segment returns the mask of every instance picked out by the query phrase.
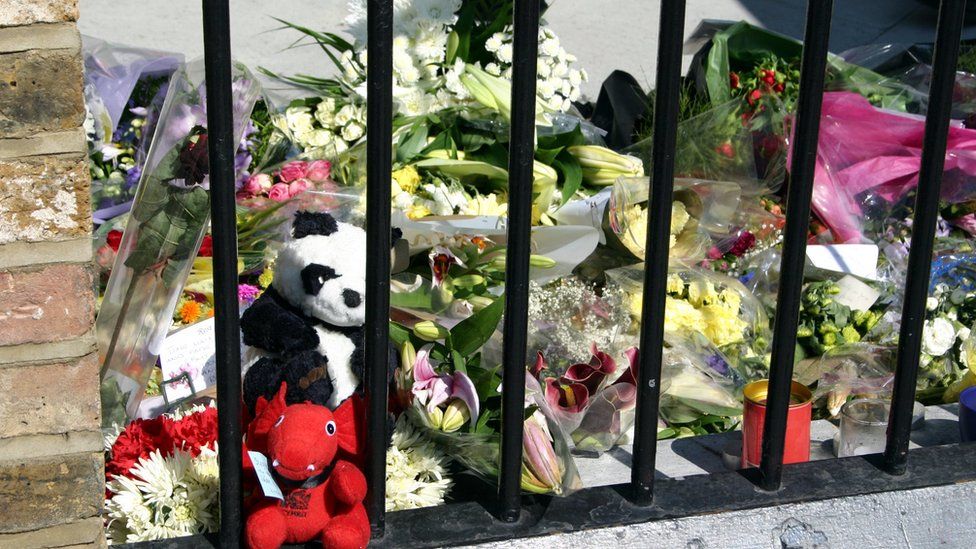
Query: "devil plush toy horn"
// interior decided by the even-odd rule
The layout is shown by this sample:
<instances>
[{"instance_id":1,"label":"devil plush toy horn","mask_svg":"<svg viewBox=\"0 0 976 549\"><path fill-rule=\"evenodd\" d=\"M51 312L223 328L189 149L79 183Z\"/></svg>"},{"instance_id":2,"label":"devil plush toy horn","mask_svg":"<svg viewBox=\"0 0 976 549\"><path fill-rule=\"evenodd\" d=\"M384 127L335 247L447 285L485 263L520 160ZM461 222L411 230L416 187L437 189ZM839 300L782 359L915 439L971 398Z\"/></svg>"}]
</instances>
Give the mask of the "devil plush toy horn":
<instances>
[{"instance_id":1,"label":"devil plush toy horn","mask_svg":"<svg viewBox=\"0 0 976 549\"><path fill-rule=\"evenodd\" d=\"M348 399L333 412L325 406L307 403L286 405L285 397L288 387L284 383L271 402L260 399L256 416L249 426L247 438L248 450L264 452L270 463L271 475L282 492L283 500L271 497L254 497L249 503L250 513L246 525L246 541L251 549L274 549L286 544L304 543L320 538L325 549L354 549L367 547L370 536L369 522L363 503L367 488L366 479L355 463L361 459L361 430L356 419L362 416L362 400L356 395Z\"/></svg>"}]
</instances>

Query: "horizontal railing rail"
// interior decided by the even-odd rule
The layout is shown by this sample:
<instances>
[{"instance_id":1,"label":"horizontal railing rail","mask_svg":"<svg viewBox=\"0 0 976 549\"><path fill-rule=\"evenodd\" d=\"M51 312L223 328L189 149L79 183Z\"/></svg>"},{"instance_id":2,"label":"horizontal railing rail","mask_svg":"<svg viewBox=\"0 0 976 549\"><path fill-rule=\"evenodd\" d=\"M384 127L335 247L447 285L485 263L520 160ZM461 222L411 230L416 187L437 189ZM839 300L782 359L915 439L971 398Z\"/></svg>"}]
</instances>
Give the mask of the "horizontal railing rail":
<instances>
[{"instance_id":1,"label":"horizontal railing rail","mask_svg":"<svg viewBox=\"0 0 976 549\"><path fill-rule=\"evenodd\" d=\"M496 502L467 502L385 516L385 452L388 439L387 383L390 259L390 178L392 151L392 0L368 0L368 109L366 347L369 451L366 473L370 490L367 503L376 546L402 547L447 545L627 524L651 520L969 481L976 477L976 448L958 445L908 451L909 436L954 79L966 1L943 0L940 7L928 108L886 450L883 456L852 458L783 466L783 455L818 135L833 0L809 0L792 152L790 180L761 461L760 469L655 481L656 431L662 359L669 227L673 186L685 0L661 0L649 215L632 481L629 485L584 489L567 498L523 498L520 488L526 347L537 45L540 0L515 0L510 168L505 301L500 475ZM193 538L198 542L236 548L241 545L242 497L240 402L241 390L233 163L234 157L228 0L204 0L214 251L221 508L221 526L218 538ZM180 547L189 540L156 543L163 547Z\"/></svg>"}]
</instances>

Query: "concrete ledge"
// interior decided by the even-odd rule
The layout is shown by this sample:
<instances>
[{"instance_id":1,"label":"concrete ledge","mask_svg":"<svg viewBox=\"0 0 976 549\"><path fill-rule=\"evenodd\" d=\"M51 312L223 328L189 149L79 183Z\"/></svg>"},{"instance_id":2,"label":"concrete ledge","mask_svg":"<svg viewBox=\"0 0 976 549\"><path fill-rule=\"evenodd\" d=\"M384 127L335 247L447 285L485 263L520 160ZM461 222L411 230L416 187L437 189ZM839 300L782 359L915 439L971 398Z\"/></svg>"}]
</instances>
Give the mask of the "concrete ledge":
<instances>
[{"instance_id":1,"label":"concrete ledge","mask_svg":"<svg viewBox=\"0 0 976 549\"><path fill-rule=\"evenodd\" d=\"M758 548L793 549L823 547L893 548L975 547L976 541L976 483L954 485L867 495L654 522L478 545L486 549L518 549L564 547L611 547L615 549L662 547L749 549Z\"/></svg>"},{"instance_id":2,"label":"concrete ledge","mask_svg":"<svg viewBox=\"0 0 976 549\"><path fill-rule=\"evenodd\" d=\"M65 548L74 546L105 547L102 519L98 516L88 519L54 526L34 531L15 534L0 534L0 547L21 548Z\"/></svg>"},{"instance_id":3,"label":"concrete ledge","mask_svg":"<svg viewBox=\"0 0 976 549\"><path fill-rule=\"evenodd\" d=\"M81 337L65 341L59 341L44 343L29 343L0 347L0 368L21 366L28 363L43 362L84 357L98 349L94 332L89 332Z\"/></svg>"},{"instance_id":4,"label":"concrete ledge","mask_svg":"<svg viewBox=\"0 0 976 549\"><path fill-rule=\"evenodd\" d=\"M0 245L0 269L4 269L53 263L87 263L92 261L93 257L91 238L76 238L71 240L40 242L28 242L18 241Z\"/></svg>"},{"instance_id":5,"label":"concrete ledge","mask_svg":"<svg viewBox=\"0 0 976 549\"><path fill-rule=\"evenodd\" d=\"M35 156L66 154L81 157L87 149L86 138L82 127L75 130L45 133L22 139L0 139L0 159L14 159Z\"/></svg>"},{"instance_id":6,"label":"concrete ledge","mask_svg":"<svg viewBox=\"0 0 976 549\"><path fill-rule=\"evenodd\" d=\"M56 434L46 434L28 435L10 438L0 439L0 461L13 460L26 460L36 458L45 458L56 455L95 452L101 451L104 445L102 433L98 431L81 431Z\"/></svg>"},{"instance_id":7,"label":"concrete ledge","mask_svg":"<svg viewBox=\"0 0 976 549\"><path fill-rule=\"evenodd\" d=\"M80 50L81 44L80 35L74 23L59 23L55 24L40 24L27 27L18 27L0 28L0 53L10 53L38 49L52 50L57 49L64 49L76 52Z\"/></svg>"}]
</instances>

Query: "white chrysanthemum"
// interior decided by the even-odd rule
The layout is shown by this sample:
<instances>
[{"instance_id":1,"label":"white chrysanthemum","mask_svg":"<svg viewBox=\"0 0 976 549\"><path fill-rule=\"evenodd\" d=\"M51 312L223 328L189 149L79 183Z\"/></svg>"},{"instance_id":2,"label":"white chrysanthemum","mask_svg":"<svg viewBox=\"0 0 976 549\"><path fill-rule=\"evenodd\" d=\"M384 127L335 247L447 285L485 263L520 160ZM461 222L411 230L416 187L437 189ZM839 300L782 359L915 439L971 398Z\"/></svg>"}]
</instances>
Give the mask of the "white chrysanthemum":
<instances>
[{"instance_id":1,"label":"white chrysanthemum","mask_svg":"<svg viewBox=\"0 0 976 549\"><path fill-rule=\"evenodd\" d=\"M956 331L954 326L951 321L943 317L938 317L924 323L922 348L923 352L931 356L936 357L944 355L953 345L956 339Z\"/></svg>"},{"instance_id":2,"label":"white chrysanthemum","mask_svg":"<svg viewBox=\"0 0 976 549\"><path fill-rule=\"evenodd\" d=\"M492 35L485 43L485 47L488 52L494 53L498 51L502 46L504 42L505 38L504 34L499 32Z\"/></svg>"},{"instance_id":3,"label":"white chrysanthemum","mask_svg":"<svg viewBox=\"0 0 976 549\"><path fill-rule=\"evenodd\" d=\"M176 451L173 455L164 457L157 451L137 463L130 472L133 477L117 477L106 484L111 495L106 502L106 514L109 522L107 532L111 542L115 543L153 540L213 531L218 528L217 512L219 481L216 449L203 448L197 458L191 458L188 452Z\"/></svg>"},{"instance_id":4,"label":"white chrysanthemum","mask_svg":"<svg viewBox=\"0 0 976 549\"><path fill-rule=\"evenodd\" d=\"M430 197L433 202L433 207L429 208L434 215L454 215L468 204L469 198L459 184L453 183L449 186L440 183L436 184L425 184L422 188Z\"/></svg>"},{"instance_id":5,"label":"white chrysanthemum","mask_svg":"<svg viewBox=\"0 0 976 549\"><path fill-rule=\"evenodd\" d=\"M504 63L508 64L512 63L513 57L513 45L510 43L505 43L498 49L497 54L498 59Z\"/></svg>"},{"instance_id":6,"label":"white chrysanthemum","mask_svg":"<svg viewBox=\"0 0 976 549\"><path fill-rule=\"evenodd\" d=\"M387 452L386 509L390 511L432 506L443 503L445 494L452 484L452 480L447 477L448 458L441 452L409 422L404 415L397 422L393 435L391 446Z\"/></svg>"},{"instance_id":7,"label":"white chrysanthemum","mask_svg":"<svg viewBox=\"0 0 976 549\"><path fill-rule=\"evenodd\" d=\"M489 62L491 63L486 64L484 70L490 74L496 76L501 75L502 71L501 66L494 62Z\"/></svg>"},{"instance_id":8,"label":"white chrysanthemum","mask_svg":"<svg viewBox=\"0 0 976 549\"><path fill-rule=\"evenodd\" d=\"M539 46L539 50L540 54L550 57L556 57L561 50L558 37L554 37L544 40Z\"/></svg>"},{"instance_id":9,"label":"white chrysanthemum","mask_svg":"<svg viewBox=\"0 0 976 549\"><path fill-rule=\"evenodd\" d=\"M455 95L460 99L465 99L469 97L469 93L466 87L461 81L460 77L464 74L465 68L464 62L460 59L456 59L454 65L445 73L445 85L446 89Z\"/></svg>"}]
</instances>

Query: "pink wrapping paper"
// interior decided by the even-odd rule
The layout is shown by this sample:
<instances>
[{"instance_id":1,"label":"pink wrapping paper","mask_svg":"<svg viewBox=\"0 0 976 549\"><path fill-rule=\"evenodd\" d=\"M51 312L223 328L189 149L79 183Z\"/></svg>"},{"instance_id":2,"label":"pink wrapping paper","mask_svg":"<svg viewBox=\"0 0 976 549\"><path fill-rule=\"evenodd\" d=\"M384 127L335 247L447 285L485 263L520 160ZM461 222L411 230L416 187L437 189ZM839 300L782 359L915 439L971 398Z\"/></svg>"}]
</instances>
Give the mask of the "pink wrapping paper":
<instances>
[{"instance_id":1,"label":"pink wrapping paper","mask_svg":"<svg viewBox=\"0 0 976 549\"><path fill-rule=\"evenodd\" d=\"M867 199L881 199L892 205L917 184L924 133L924 118L914 115L886 111L875 108L862 95L846 92L829 92L824 95L812 205L813 211L831 230L836 242L845 243L871 240L871 235L864 235L862 229L864 215L860 204ZM949 130L942 198L950 202L959 202L976 196L976 130L968 130L955 121Z\"/></svg>"}]
</instances>

